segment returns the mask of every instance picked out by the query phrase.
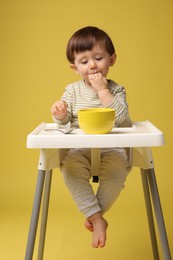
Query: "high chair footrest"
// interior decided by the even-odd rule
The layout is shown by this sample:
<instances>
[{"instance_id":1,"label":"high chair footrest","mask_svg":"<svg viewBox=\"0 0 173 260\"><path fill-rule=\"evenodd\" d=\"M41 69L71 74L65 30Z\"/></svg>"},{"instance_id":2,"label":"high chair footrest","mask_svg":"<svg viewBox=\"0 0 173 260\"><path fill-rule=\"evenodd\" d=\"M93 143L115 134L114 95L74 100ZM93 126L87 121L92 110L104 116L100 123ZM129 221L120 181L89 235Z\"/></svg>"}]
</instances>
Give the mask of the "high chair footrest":
<instances>
[{"instance_id":1,"label":"high chair footrest","mask_svg":"<svg viewBox=\"0 0 173 260\"><path fill-rule=\"evenodd\" d=\"M97 176L93 176L92 182L93 180L94 183L98 183L99 181L99 177Z\"/></svg>"}]
</instances>

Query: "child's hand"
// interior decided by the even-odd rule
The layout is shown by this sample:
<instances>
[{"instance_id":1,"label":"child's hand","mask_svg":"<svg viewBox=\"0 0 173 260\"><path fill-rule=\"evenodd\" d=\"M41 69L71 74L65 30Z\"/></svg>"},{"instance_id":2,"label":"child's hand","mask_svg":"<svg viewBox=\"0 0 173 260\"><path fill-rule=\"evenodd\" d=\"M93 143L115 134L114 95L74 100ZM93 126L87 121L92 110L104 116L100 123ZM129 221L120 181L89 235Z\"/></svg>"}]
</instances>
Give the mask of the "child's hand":
<instances>
[{"instance_id":1,"label":"child's hand","mask_svg":"<svg viewBox=\"0 0 173 260\"><path fill-rule=\"evenodd\" d=\"M108 83L106 78L99 72L98 73L90 74L88 78L89 78L90 83L93 89L97 92L99 92L101 90L107 89L108 87Z\"/></svg>"},{"instance_id":2,"label":"child's hand","mask_svg":"<svg viewBox=\"0 0 173 260\"><path fill-rule=\"evenodd\" d=\"M67 109L68 105L65 101L61 100L60 100L56 102L55 102L51 108L51 111L54 117L59 120L63 120L66 117L67 113Z\"/></svg>"}]
</instances>

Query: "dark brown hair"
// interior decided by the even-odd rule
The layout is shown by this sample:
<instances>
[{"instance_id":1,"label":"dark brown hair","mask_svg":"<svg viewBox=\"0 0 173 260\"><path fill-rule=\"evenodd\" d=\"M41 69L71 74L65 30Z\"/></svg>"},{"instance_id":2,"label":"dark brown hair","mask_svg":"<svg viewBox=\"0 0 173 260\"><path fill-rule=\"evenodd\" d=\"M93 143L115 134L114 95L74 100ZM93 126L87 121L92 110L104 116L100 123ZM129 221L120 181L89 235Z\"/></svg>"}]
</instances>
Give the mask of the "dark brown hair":
<instances>
[{"instance_id":1,"label":"dark brown hair","mask_svg":"<svg viewBox=\"0 0 173 260\"><path fill-rule=\"evenodd\" d=\"M75 32L69 40L66 49L66 56L70 63L74 63L74 58L75 60L74 54L77 53L83 52L88 50L92 50L93 47L96 42L100 42L103 43L107 51L110 55L113 55L115 52L114 46L108 34L102 30L96 27L91 26L87 26Z\"/></svg>"}]
</instances>

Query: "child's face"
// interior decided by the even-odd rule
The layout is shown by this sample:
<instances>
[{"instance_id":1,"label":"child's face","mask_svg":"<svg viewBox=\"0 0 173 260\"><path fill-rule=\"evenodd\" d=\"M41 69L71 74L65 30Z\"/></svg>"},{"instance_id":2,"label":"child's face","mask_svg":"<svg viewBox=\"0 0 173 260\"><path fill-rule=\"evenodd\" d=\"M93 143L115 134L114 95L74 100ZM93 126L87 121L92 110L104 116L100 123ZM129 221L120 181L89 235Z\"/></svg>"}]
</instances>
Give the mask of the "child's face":
<instances>
[{"instance_id":1,"label":"child's face","mask_svg":"<svg viewBox=\"0 0 173 260\"><path fill-rule=\"evenodd\" d=\"M71 68L74 69L77 74L80 74L87 84L90 85L90 82L88 78L89 75L92 74L100 72L105 78L108 75L109 67L113 65L116 59L116 55L114 53L111 57L110 55L106 50L103 44L96 43L94 46L91 50L79 53L75 53L75 59L74 64L71 64Z\"/></svg>"}]
</instances>

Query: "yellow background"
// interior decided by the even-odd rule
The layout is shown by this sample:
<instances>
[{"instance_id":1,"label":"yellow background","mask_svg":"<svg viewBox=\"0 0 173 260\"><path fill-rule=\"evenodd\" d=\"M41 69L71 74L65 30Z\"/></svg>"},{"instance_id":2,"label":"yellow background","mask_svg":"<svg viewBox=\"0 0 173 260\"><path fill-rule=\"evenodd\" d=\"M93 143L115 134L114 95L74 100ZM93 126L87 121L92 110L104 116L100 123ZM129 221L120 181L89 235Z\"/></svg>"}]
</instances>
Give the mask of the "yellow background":
<instances>
[{"instance_id":1,"label":"yellow background","mask_svg":"<svg viewBox=\"0 0 173 260\"><path fill-rule=\"evenodd\" d=\"M132 0L83 1L79 0L67 1L49 0L38 1L0 0L1 50L1 74L0 78L1 116L1 140L0 199L0 259L7 260L11 259L16 260L24 259L25 249L37 174L37 164L39 151L26 149L26 140L27 134L43 121L52 122L50 110L52 103L60 97L66 85L71 82L78 79L70 69L65 56L65 49L67 41L74 31L84 26L91 25L100 27L110 35L115 45L118 57L115 66L111 69L109 77L124 85L127 91L127 95L131 117L135 121L149 120L164 132L166 144L164 147L154 148L153 153L157 178L165 220L171 251L173 255L173 215L172 204L173 194L172 153L173 141L172 137L173 59L173 0L167 0ZM110 260L148 260L152 258L149 234L139 171L135 168L128 177L125 189L111 210L106 216L109 222L107 246L103 249L94 250L91 246L91 234L82 227L84 219L76 208L62 180L59 170L54 171L45 253L45 260L57 259L64 260L74 259L79 260L89 259Z\"/></svg>"}]
</instances>

